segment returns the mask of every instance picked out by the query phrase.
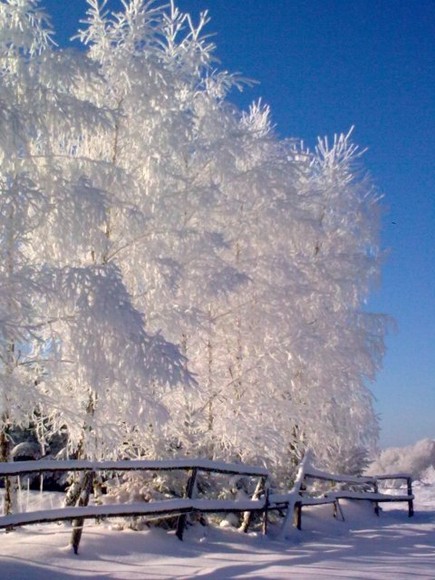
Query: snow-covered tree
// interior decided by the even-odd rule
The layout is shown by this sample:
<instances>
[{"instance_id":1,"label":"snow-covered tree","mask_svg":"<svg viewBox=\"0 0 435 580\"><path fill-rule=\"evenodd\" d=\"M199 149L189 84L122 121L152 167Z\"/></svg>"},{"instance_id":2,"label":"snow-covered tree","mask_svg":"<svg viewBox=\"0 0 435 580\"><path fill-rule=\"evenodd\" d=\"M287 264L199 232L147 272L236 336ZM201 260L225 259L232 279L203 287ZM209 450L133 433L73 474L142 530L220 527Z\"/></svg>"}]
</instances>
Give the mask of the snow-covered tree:
<instances>
[{"instance_id":1,"label":"snow-covered tree","mask_svg":"<svg viewBox=\"0 0 435 580\"><path fill-rule=\"evenodd\" d=\"M47 199L35 178L35 166L30 154L30 140L40 132L40 118L37 111L31 112L31 103L40 87L34 83L34 61L49 43L49 32L44 26L43 16L34 10L34 2L0 3L0 246L0 461L11 460L11 425L25 424L40 402L35 386L40 372L41 340L39 315L34 307L33 298L47 292L38 266L27 259L26 249L34 232L43 222L47 204ZM16 498L14 480L6 479L4 500L6 514L13 509Z\"/></svg>"},{"instance_id":2,"label":"snow-covered tree","mask_svg":"<svg viewBox=\"0 0 435 580\"><path fill-rule=\"evenodd\" d=\"M45 216L34 225L10 229L19 233L16 246L25 263L41 273L33 298L18 308L38 330L42 353L35 390L55 430L66 424L72 445L95 455L105 454L122 440L137 451L157 455L176 453L265 462L283 474L308 446L329 466L334 459L351 470L377 438L377 423L366 382L373 378L382 356L385 319L364 310L364 301L379 267L377 199L368 180L358 174L359 153L347 134L336 138L330 147L324 139L310 152L293 140L279 140L273 131L268 108L257 102L245 113L228 102L229 91L241 83L236 76L215 69L213 48L203 31L209 17L202 13L197 24L173 5L138 0L124 1L120 13L106 12L104 2L88 0L87 18L79 35L84 45L83 52L51 48L35 0L9 0L0 4L5 28L20 14L39 43L38 49L17 50L3 70L2 100L22 105L13 118L29 123L24 144L16 148L11 114L2 130L2 151L14 151L16 167L29 178L39 203L32 213ZM17 46L18 25L4 41L5 52ZM199 387L186 390L187 360Z\"/></svg>"},{"instance_id":3,"label":"snow-covered tree","mask_svg":"<svg viewBox=\"0 0 435 580\"><path fill-rule=\"evenodd\" d=\"M2 43L0 49L0 101L1 105L0 178L1 196L0 200L1 280L0 306L1 312L1 422L4 430L12 420L20 421L27 412L27 397L22 394L33 390L34 377L31 362L34 352L32 341L35 318L31 297L38 284L37 273L27 259L25 249L34 230L41 225L48 202L34 178L35 168L29 154L30 135L38 131L38 118L33 118L29 111L30 102L33 96L26 81L32 78L31 60L44 49L48 41L48 35L44 34L41 20L32 11L31 3L22 2L17 4L0 4L0 18ZM2 460L8 455L2 452Z\"/></svg>"},{"instance_id":4,"label":"snow-covered tree","mask_svg":"<svg viewBox=\"0 0 435 580\"><path fill-rule=\"evenodd\" d=\"M90 61L78 53L52 50L44 18L35 1L9 1L1 4L2 46L2 97L4 101L2 135L2 250L5 254L2 274L6 315L3 348L3 423L25 419L37 408L40 419L49 418L50 429L67 428L70 448L88 455L116 453L125 443L129 430L149 433L149 423L160 424L165 413L154 391L189 379L184 360L176 348L157 333L151 334L145 330L143 315L135 309L118 268L107 259L111 241L108 229L112 211L135 213L105 188L99 176L108 169L103 159L91 160L77 154L78 143L92 135L107 136L117 124L114 112L97 106L89 100L87 92L98 86L98 74ZM12 374L21 380L22 385L13 384ZM37 360L34 345L39 345Z\"/></svg>"},{"instance_id":5,"label":"snow-covered tree","mask_svg":"<svg viewBox=\"0 0 435 580\"><path fill-rule=\"evenodd\" d=\"M106 15L97 2L90 0L87 27L80 34L103 78L102 91L94 93L94 102L116 112L117 118L111 139L82 141L90 158L102 158L123 181L112 180L112 188L129 208L134 208L137 227L126 228L123 213L112 211L107 233L111 248L106 258L120 268L137 305L154 329L161 328L170 339L180 344L198 378L201 390L192 396L174 390L170 395L172 417L167 430L182 452L281 462L280 451L313 446L325 461L331 450L344 446L353 454L376 438L376 422L365 380L372 377L382 352L383 319L361 311L369 283L379 264L376 246L377 206L370 185L353 173L358 154L347 135L337 138L330 149L323 141L312 154L291 141L279 143L272 130L267 107L255 104L248 113L240 113L227 100L227 95L238 79L213 69L212 46L201 35L208 16L202 15L197 27L171 3L170 10L138 0L126 3L124 12Z\"/></svg>"}]
</instances>

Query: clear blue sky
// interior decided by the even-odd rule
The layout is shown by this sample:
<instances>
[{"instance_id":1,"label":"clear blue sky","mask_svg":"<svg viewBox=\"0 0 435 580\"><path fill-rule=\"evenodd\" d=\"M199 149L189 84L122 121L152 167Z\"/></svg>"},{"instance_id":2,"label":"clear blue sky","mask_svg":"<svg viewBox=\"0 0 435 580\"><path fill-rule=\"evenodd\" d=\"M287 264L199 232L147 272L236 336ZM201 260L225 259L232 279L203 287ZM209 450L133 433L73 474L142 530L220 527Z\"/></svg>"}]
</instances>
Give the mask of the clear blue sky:
<instances>
[{"instance_id":1,"label":"clear blue sky","mask_svg":"<svg viewBox=\"0 0 435 580\"><path fill-rule=\"evenodd\" d=\"M381 285L369 302L369 310L391 314L396 320L397 332L388 337L384 367L372 387L381 421L381 446L410 444L424 437L435 438L435 152L435 0L179 0L177 6L195 16L207 9L211 17L208 31L213 32L221 67L259 81L258 85L234 96L234 101L243 108L259 96L270 105L279 135L302 138L309 146L314 145L316 137L346 131L355 124L354 138L363 147L368 147L364 162L384 198L382 246L390 251L383 270ZM86 0L42 0L59 34L58 41L63 45L74 32L86 9ZM121 0L109 0L107 7L119 8Z\"/></svg>"}]
</instances>

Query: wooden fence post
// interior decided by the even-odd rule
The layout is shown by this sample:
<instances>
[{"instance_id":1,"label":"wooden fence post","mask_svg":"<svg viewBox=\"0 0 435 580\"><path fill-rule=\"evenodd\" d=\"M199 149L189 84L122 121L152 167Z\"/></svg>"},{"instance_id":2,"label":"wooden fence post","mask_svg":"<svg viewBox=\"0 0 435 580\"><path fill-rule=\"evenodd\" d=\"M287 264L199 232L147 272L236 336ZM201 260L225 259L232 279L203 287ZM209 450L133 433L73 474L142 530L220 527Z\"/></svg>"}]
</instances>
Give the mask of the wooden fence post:
<instances>
[{"instance_id":1,"label":"wooden fence post","mask_svg":"<svg viewBox=\"0 0 435 580\"><path fill-rule=\"evenodd\" d=\"M294 526L299 530L303 529L302 528L301 522L302 518L302 502L300 501L296 501L294 505L293 520Z\"/></svg>"},{"instance_id":2,"label":"wooden fence post","mask_svg":"<svg viewBox=\"0 0 435 580\"><path fill-rule=\"evenodd\" d=\"M186 487L185 496L187 498L192 499L196 486L197 468L193 468L190 472ZM181 514L178 518L177 524L176 535L180 541L182 541L186 522L186 514Z\"/></svg>"},{"instance_id":3,"label":"wooden fence post","mask_svg":"<svg viewBox=\"0 0 435 580\"><path fill-rule=\"evenodd\" d=\"M263 514L262 531L263 535L267 535L268 529L268 523L269 501L269 497L270 491L269 486L266 486L265 491L265 504Z\"/></svg>"},{"instance_id":4,"label":"wooden fence post","mask_svg":"<svg viewBox=\"0 0 435 580\"><path fill-rule=\"evenodd\" d=\"M407 493L409 497L412 497L413 493L412 486L412 478L408 476L407 481ZM408 517L412 517L414 514L413 500L411 498L408 502Z\"/></svg>"},{"instance_id":5,"label":"wooden fence post","mask_svg":"<svg viewBox=\"0 0 435 580\"><path fill-rule=\"evenodd\" d=\"M381 515L380 514L380 510L379 503L376 501L373 502L374 506L374 511L377 516ZM374 492L375 494L379 493L378 481L376 479L373 484Z\"/></svg>"},{"instance_id":6,"label":"wooden fence post","mask_svg":"<svg viewBox=\"0 0 435 580\"><path fill-rule=\"evenodd\" d=\"M77 501L76 505L82 507L88 505L90 496L92 489L93 485L93 481L95 473L92 471L86 471L83 476L81 491L80 495ZM74 553L78 555L78 549L82 534L84 522L84 518L77 518L73 520L72 525L71 545L72 545Z\"/></svg>"}]
</instances>

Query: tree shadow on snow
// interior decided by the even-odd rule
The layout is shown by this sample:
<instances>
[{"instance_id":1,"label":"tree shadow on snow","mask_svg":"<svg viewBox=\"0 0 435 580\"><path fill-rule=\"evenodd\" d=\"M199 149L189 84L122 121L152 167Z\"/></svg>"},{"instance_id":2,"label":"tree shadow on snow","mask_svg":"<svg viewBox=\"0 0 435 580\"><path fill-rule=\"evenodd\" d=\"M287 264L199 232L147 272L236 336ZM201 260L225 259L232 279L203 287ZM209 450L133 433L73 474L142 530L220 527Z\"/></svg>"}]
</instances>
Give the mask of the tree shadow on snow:
<instances>
[{"instance_id":1,"label":"tree shadow on snow","mask_svg":"<svg viewBox=\"0 0 435 580\"><path fill-rule=\"evenodd\" d=\"M66 550L49 552L44 548L47 561L42 557L32 558L30 551L26 553L26 533L16 538L22 549L15 557L3 557L1 564L1 580L47 580L67 580L73 577L108 579L125 577L141 579L152 578L182 578L201 577L227 579L245 577L260 578L335 576L351 571L354 578L367 577L367 570L385 570L392 578L395 571L411 571L414 576L423 576L435 566L435 512L417 512L413 518L408 517L405 509L389 509L376 518L369 506L355 503L343 506L345 522L332 518L330 506L319 506L306 510L302 520L303 530L290 529L286 540L280 539L278 535L279 527L272 525L267 538L258 533L243 534L235 530L196 525L186 531L185 540L181 543L172 532L156 529L144 532L109 530L102 526L85 527L78 557Z\"/></svg>"}]
</instances>

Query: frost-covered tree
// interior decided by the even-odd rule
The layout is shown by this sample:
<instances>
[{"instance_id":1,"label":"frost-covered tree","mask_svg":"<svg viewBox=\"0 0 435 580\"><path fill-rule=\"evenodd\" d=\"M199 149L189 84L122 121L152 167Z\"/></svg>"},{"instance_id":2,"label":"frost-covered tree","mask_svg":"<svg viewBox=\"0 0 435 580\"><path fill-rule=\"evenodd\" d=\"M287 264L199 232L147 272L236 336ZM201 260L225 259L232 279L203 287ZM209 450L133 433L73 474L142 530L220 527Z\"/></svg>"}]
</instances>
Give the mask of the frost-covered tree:
<instances>
[{"instance_id":1,"label":"frost-covered tree","mask_svg":"<svg viewBox=\"0 0 435 580\"><path fill-rule=\"evenodd\" d=\"M173 4L128 0L116 14L105 11L105 3L89 0L87 18L79 35L84 51L60 51L50 46L34 0L2 1L3 13L23 10L33 34L44 40L39 51L17 51L15 61L26 76L2 90L15 90L18 100L23 87L39 96L26 107L40 123L27 132L26 149L15 150L5 137L4 150L14 150L17 164L28 163L45 220L19 234L25 237L16 245L28 264L44 273L43 283L53 292L37 290L26 311L30 322L38 321L45 359L35 387L55 430L66 424L73 445L97 456L122 439L134 451L161 456L174 453L264 462L285 474L309 446L324 464L358 469L365 451L376 439L377 423L366 381L372 379L382 356L385 319L364 311L364 301L379 267L377 201L369 182L358 173L359 154L348 135L337 137L330 147L324 140L311 152L293 140L279 140L273 131L268 108L257 102L245 113L228 102L229 90L241 84L236 76L216 70L212 47L203 31L209 17L202 13L197 24ZM199 387L192 391L184 387L188 361ZM17 42L5 42L8 51ZM160 419L167 408L166 423Z\"/></svg>"},{"instance_id":2,"label":"frost-covered tree","mask_svg":"<svg viewBox=\"0 0 435 580\"><path fill-rule=\"evenodd\" d=\"M309 444L326 461L330 453L355 454L375 439L377 426L365 380L372 377L382 351L383 319L361 311L371 277L378 268L376 202L369 185L354 172L358 154L347 136L338 137L330 148L322 141L313 153L292 142L278 142L271 128L268 109L257 104L247 113L238 112L226 99L229 91L238 81L229 74L215 71L211 46L201 34L207 19L203 14L197 27L172 4L169 9L137 0L125 4L123 12L107 15L96 1L89 2L88 20L81 36L102 76L102 91L93 93L94 104L116 111L117 119L111 138L83 140L80 146L90 157L104 160L122 181L112 180L112 189L135 214L137 228L126 228L123 213L113 211L106 230L111 248L106 258L120 268L139 310L143 311L152 329L162 328L167 336L180 344L198 378L201 390L192 396L183 391L170 393L172 417L167 429L171 439L184 452L288 463L280 457L282 448L298 454Z\"/></svg>"},{"instance_id":3,"label":"frost-covered tree","mask_svg":"<svg viewBox=\"0 0 435 580\"><path fill-rule=\"evenodd\" d=\"M32 303L32 295L40 292L38 272L27 258L25 249L35 229L41 225L47 205L47 200L34 178L35 166L29 154L30 135L38 132L38 116L33 117L29 110L30 103L34 95L27 81L32 78L32 60L47 46L48 36L44 31L37 14L33 14L31 2L0 4L1 43L0 52L0 108L1 122L0 159L0 239L1 243L0 278L1 293L0 297L1 325L0 358L2 451L0 459L5 460L10 456L7 447L7 429L12 421L21 422L35 403L35 397L30 396L34 390L35 339L37 335L37 318Z\"/></svg>"},{"instance_id":4,"label":"frost-covered tree","mask_svg":"<svg viewBox=\"0 0 435 580\"><path fill-rule=\"evenodd\" d=\"M35 178L36 168L30 154L31 142L40 132L40 120L39 111L31 112L31 104L40 87L34 83L34 62L49 43L48 30L44 28L43 17L35 11L31 2L0 3L0 247L0 461L10 460L12 447L11 426L27 424L30 416L39 405L39 398L35 387L40 371L41 349L41 320L32 300L48 291L39 265L29 260L26 251L35 230L42 225L47 207L47 199ZM4 500L6 514L13 509L16 498L14 480L6 479Z\"/></svg>"},{"instance_id":5,"label":"frost-covered tree","mask_svg":"<svg viewBox=\"0 0 435 580\"><path fill-rule=\"evenodd\" d=\"M88 456L119 452L132 430L148 435L150 420L155 426L162 423L165 412L154 391L188 380L185 363L177 349L159 334L146 332L143 316L134 306L119 269L107 259L111 241L109 228L112 211L126 212L134 222L134 211L104 187L100 177L108 168L103 159L91 160L77 154L78 143L92 135L107 136L116 125L116 113L91 103L88 93L98 88L99 76L89 59L75 52L59 52L50 47L48 27L36 1L10 1L1 3L2 49L2 94L3 107L1 176L2 180L2 250L5 255L1 271L5 308L2 366L3 382L2 416L4 425L26 418L37 408L37 417L46 420L52 429L64 428L68 431L70 449ZM13 384L12 375L21 379L21 385Z\"/></svg>"}]
</instances>

